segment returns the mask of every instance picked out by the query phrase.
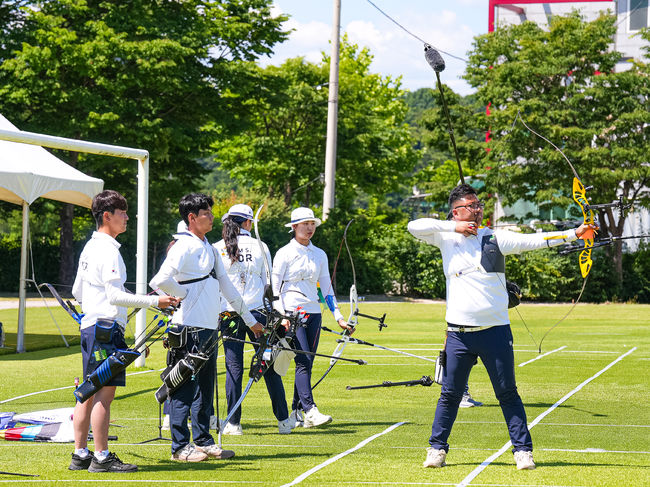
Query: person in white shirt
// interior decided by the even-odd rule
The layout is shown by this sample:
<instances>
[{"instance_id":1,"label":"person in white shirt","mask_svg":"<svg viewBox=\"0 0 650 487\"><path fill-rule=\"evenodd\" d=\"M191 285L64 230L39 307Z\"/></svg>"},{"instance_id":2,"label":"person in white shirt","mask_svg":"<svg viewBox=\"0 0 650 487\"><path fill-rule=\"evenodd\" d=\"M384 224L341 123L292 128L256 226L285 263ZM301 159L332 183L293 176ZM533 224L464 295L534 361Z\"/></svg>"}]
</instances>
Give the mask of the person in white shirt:
<instances>
[{"instance_id":1,"label":"person in white shirt","mask_svg":"<svg viewBox=\"0 0 650 487\"><path fill-rule=\"evenodd\" d=\"M505 419L513 448L514 458L518 469L534 469L532 440L527 426L526 413L515 383L513 342L508 313L508 296L505 277L505 255L555 246L578 239L597 228L593 225L580 225L577 229L564 232L524 234L481 227L484 205L478 200L475 189L463 183L452 190L449 197L451 222L425 218L409 222L407 230L417 238L440 248L446 281L447 320L446 366L441 393L437 406L424 467L444 467L449 447L448 440L471 369L479 356L486 369Z\"/></svg>"},{"instance_id":2,"label":"person in white shirt","mask_svg":"<svg viewBox=\"0 0 650 487\"><path fill-rule=\"evenodd\" d=\"M209 352L208 359L192 380L188 380L170 394L170 427L172 439L172 461L198 462L208 458L225 459L234 456L234 451L220 449L215 443L209 430L216 371L216 354L208 346L216 340L221 292L257 336L264 330L247 309L240 295L229 280L221 261L205 236L213 228L212 197L198 193L191 193L180 199L179 212L188 229L178 234L176 243L171 246L159 271L149 282L153 289L178 296L182 299L180 307L173 316L172 323L178 326L178 330L187 329L186 343L180 347L171 349L168 356L168 366L173 366L185 357L187 353ZM190 433L186 422L190 413L192 418L192 436L195 443L190 443Z\"/></svg>"},{"instance_id":3,"label":"person in white shirt","mask_svg":"<svg viewBox=\"0 0 650 487\"><path fill-rule=\"evenodd\" d=\"M271 258L267 245L252 238L253 211L247 204L237 204L232 206L222 218L223 227L222 232L223 239L213 245L220 257L230 280L243 298L247 308L260 323L265 323L262 298L265 286L268 282L267 273L271 265ZM225 354L226 374L226 394L229 414L241 396L244 371L244 344L236 341L224 341L223 345ZM279 434L289 434L295 424L289 421L289 414L282 379L272 366L263 375L271 401L273 412L278 422ZM247 335L250 341L255 336L239 316L235 315L232 319L222 319L221 326L222 334L232 336L243 341ZM241 405L222 430L225 435L243 435L241 424ZM222 302L222 307L229 311L234 311L231 305Z\"/></svg>"},{"instance_id":4,"label":"person in white shirt","mask_svg":"<svg viewBox=\"0 0 650 487\"><path fill-rule=\"evenodd\" d=\"M156 306L163 308L178 304L179 299L171 296L148 296L131 294L125 291L126 268L119 250L120 244L115 240L118 235L125 232L128 220L126 199L116 191L106 190L93 197L91 209L97 228L81 253L78 269L72 291L75 298L81 305L84 314L80 327L83 368L83 376L86 377L99 367L105 359L118 349L128 349L124 339L124 331L127 319L127 307L142 307ZM126 375L124 371L112 379L85 402L76 404L73 419L75 442L75 449L69 469L93 472L137 472L137 465L123 463L116 455L108 451L108 433L110 418L110 406L115 396L116 386L124 386ZM95 448L94 455L86 448L90 425L92 429Z\"/></svg>"},{"instance_id":5,"label":"person in white shirt","mask_svg":"<svg viewBox=\"0 0 650 487\"><path fill-rule=\"evenodd\" d=\"M272 278L273 291L280 296L274 305L279 312L283 314L294 312L299 308L310 316L304 325L297 328L294 343L296 349L311 352L317 352L322 318L318 294L318 283L323 292L327 305L341 328L348 329L349 325L342 316L335 298L330 278L327 256L324 251L312 244L311 239L322 220L315 218L312 209L301 207L291 211L291 222L285 225L294 231L294 238L277 252L273 263ZM311 373L313 362L313 356L297 353L294 359L296 365L293 402L290 420L305 427L314 427L332 422L331 416L320 413L314 401L311 384ZM304 411L304 422L301 414L300 410Z\"/></svg>"}]
</instances>

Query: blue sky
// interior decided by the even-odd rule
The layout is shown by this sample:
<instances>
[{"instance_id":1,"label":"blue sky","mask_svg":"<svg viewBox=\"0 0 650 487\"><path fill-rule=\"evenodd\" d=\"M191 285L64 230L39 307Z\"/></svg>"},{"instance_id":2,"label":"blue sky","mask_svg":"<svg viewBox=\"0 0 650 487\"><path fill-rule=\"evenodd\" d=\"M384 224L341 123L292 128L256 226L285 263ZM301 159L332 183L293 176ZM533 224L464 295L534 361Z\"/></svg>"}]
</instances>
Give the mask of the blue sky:
<instances>
[{"instance_id":1,"label":"blue sky","mask_svg":"<svg viewBox=\"0 0 650 487\"><path fill-rule=\"evenodd\" d=\"M435 74L424 59L422 43L405 32L379 12L366 0L341 0L341 31L347 33L352 42L368 47L374 56L371 71L393 77L402 76L402 87L411 91L423 87L435 87ZM473 37L487 32L488 0L371 0L374 4L418 37L430 43L435 47L465 59L467 51L471 49ZM262 64L279 64L288 58L302 56L309 61L320 62L322 50L328 53L332 27L333 0L274 0L275 12L289 14L291 19L285 23L285 28L294 30L288 41L276 47L274 56L260 60ZM447 68L441 74L442 81L460 94L472 93L472 89L461 77L465 63L442 53Z\"/></svg>"}]
</instances>

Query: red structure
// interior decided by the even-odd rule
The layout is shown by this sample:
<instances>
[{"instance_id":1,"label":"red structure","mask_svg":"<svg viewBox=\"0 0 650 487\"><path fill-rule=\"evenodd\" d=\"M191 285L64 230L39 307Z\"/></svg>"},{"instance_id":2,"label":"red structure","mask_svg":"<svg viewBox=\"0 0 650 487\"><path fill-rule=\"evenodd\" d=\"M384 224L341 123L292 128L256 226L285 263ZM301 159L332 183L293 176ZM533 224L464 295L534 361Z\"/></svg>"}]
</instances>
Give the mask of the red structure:
<instances>
[{"instance_id":1,"label":"red structure","mask_svg":"<svg viewBox=\"0 0 650 487\"><path fill-rule=\"evenodd\" d=\"M525 13L524 9L517 5L530 4L545 4L568 3L585 3L608 2L614 2L614 0L547 0L543 1L537 0L519 0L515 1L509 0L489 0L489 8L488 29L489 33L494 31L495 13L497 7L509 10L521 15Z\"/></svg>"}]
</instances>

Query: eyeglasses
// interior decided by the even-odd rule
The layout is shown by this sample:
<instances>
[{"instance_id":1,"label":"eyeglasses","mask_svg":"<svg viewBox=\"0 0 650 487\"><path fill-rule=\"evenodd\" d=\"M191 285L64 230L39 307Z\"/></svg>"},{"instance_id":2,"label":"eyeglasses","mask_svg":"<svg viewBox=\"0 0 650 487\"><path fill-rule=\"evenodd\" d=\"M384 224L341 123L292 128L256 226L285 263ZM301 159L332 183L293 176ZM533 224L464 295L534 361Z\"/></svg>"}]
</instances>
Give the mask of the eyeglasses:
<instances>
[{"instance_id":1,"label":"eyeglasses","mask_svg":"<svg viewBox=\"0 0 650 487\"><path fill-rule=\"evenodd\" d=\"M484 209L485 205L485 204L481 202L477 202L468 205L464 205L455 207L454 209L465 208L469 210L476 211Z\"/></svg>"}]
</instances>

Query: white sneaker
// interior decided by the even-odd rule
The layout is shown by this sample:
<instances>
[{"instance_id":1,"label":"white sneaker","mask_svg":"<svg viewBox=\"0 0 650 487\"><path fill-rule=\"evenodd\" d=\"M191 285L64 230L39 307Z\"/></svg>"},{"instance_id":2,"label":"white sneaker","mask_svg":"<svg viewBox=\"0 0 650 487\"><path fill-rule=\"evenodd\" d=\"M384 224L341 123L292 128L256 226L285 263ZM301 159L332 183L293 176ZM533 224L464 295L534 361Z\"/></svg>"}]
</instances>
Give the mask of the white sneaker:
<instances>
[{"instance_id":1,"label":"white sneaker","mask_svg":"<svg viewBox=\"0 0 650 487\"><path fill-rule=\"evenodd\" d=\"M536 466L533 460L533 456L531 451L514 451L514 457L516 464L518 470L522 470L526 469L528 470L532 470L536 468Z\"/></svg>"},{"instance_id":2,"label":"white sneaker","mask_svg":"<svg viewBox=\"0 0 650 487\"><path fill-rule=\"evenodd\" d=\"M307 412L304 416L304 422L303 427L306 428L315 427L327 424L332 422L332 417L328 415L325 415L319 412L318 408L315 406Z\"/></svg>"},{"instance_id":3,"label":"white sneaker","mask_svg":"<svg viewBox=\"0 0 650 487\"><path fill-rule=\"evenodd\" d=\"M459 407L464 408L479 407L483 405L483 403L478 401L474 400L469 393L468 394L464 394L461 401L459 405Z\"/></svg>"},{"instance_id":4,"label":"white sneaker","mask_svg":"<svg viewBox=\"0 0 650 487\"><path fill-rule=\"evenodd\" d=\"M243 435L243 430L241 424L234 424L229 422L225 424L222 424L223 430L222 429L222 434L226 435L230 435L237 436Z\"/></svg>"},{"instance_id":5,"label":"white sneaker","mask_svg":"<svg viewBox=\"0 0 650 487\"><path fill-rule=\"evenodd\" d=\"M286 419L281 421L278 421L278 426L279 434L289 434L296 427L296 423L295 420L290 417Z\"/></svg>"},{"instance_id":6,"label":"white sneaker","mask_svg":"<svg viewBox=\"0 0 650 487\"><path fill-rule=\"evenodd\" d=\"M196 445L195 447L198 452L202 452L210 458L219 459L226 459L231 458L235 456L235 452L231 450L224 450L220 448L215 444L204 446L200 446Z\"/></svg>"},{"instance_id":7,"label":"white sneaker","mask_svg":"<svg viewBox=\"0 0 650 487\"><path fill-rule=\"evenodd\" d=\"M304 416L302 411L300 410L294 410L290 413L289 420L293 422L293 428L303 426L304 420Z\"/></svg>"},{"instance_id":8,"label":"white sneaker","mask_svg":"<svg viewBox=\"0 0 650 487\"><path fill-rule=\"evenodd\" d=\"M164 416L162 426L162 430L170 430L170 414L169 416L168 414Z\"/></svg>"},{"instance_id":9,"label":"white sneaker","mask_svg":"<svg viewBox=\"0 0 650 487\"><path fill-rule=\"evenodd\" d=\"M423 463L423 467L430 468L440 468L446 465L446 461L445 463L447 452L443 449L437 449L430 446L427 450L427 457Z\"/></svg>"},{"instance_id":10,"label":"white sneaker","mask_svg":"<svg viewBox=\"0 0 650 487\"><path fill-rule=\"evenodd\" d=\"M208 455L204 452L199 450L193 444L189 444L184 447L171 455L171 460L175 461L190 462L199 462L207 459Z\"/></svg>"}]
</instances>

